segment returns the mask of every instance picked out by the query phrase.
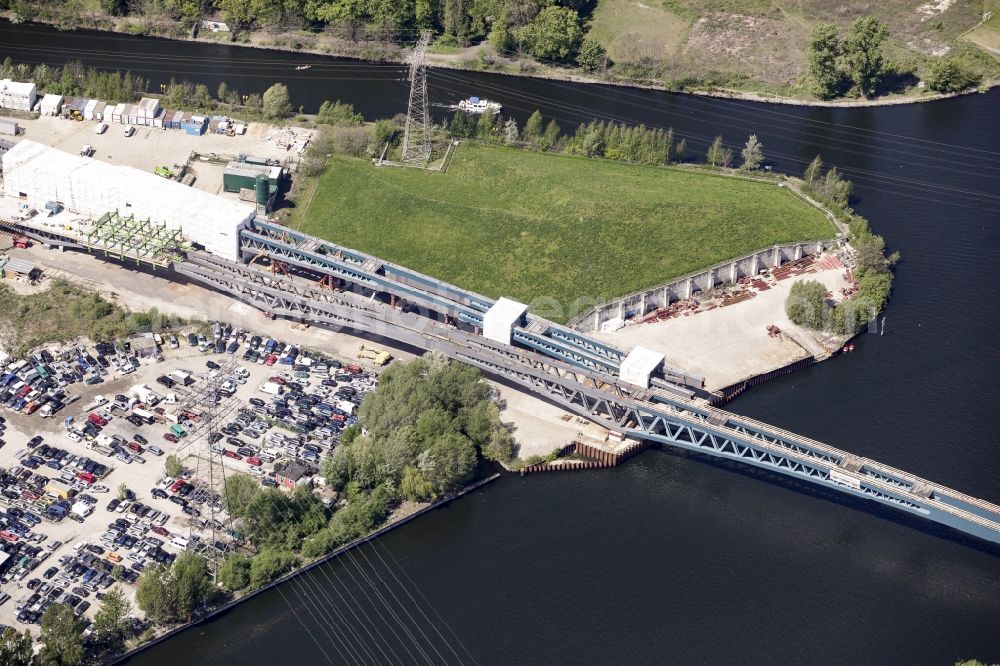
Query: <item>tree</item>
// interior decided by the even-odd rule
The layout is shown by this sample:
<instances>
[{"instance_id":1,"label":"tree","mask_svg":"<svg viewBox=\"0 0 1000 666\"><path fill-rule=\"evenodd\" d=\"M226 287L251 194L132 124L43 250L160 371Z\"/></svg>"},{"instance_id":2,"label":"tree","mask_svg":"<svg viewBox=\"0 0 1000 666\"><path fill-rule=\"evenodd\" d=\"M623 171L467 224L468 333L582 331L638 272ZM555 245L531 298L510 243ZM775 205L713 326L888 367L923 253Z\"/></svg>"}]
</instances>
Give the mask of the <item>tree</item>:
<instances>
[{"instance_id":1,"label":"tree","mask_svg":"<svg viewBox=\"0 0 1000 666\"><path fill-rule=\"evenodd\" d=\"M417 501L430 499L434 494L434 488L433 484L426 480L418 469L413 467L408 467L404 472L400 487L400 493L403 498L408 501Z\"/></svg>"},{"instance_id":2,"label":"tree","mask_svg":"<svg viewBox=\"0 0 1000 666\"><path fill-rule=\"evenodd\" d=\"M266 90L262 98L262 106L264 115L269 118L274 119L278 119L286 117L291 113L292 108L289 94L287 86L281 83L276 83Z\"/></svg>"},{"instance_id":3,"label":"tree","mask_svg":"<svg viewBox=\"0 0 1000 666\"><path fill-rule=\"evenodd\" d=\"M226 509L233 518L242 518L255 497L260 490L260 485L251 476L244 474L234 474L226 478L224 487L223 500Z\"/></svg>"},{"instance_id":4,"label":"tree","mask_svg":"<svg viewBox=\"0 0 1000 666\"><path fill-rule=\"evenodd\" d=\"M136 601L139 609L146 613L147 617L154 622L161 624L165 624L176 619L176 602L170 582L168 569L162 565L155 564L146 567L138 581L136 589Z\"/></svg>"},{"instance_id":5,"label":"tree","mask_svg":"<svg viewBox=\"0 0 1000 666\"><path fill-rule=\"evenodd\" d=\"M822 169L823 163L820 155L817 155L814 159L808 166L805 171L803 177L806 182L810 184L814 184L822 174Z\"/></svg>"},{"instance_id":6,"label":"tree","mask_svg":"<svg viewBox=\"0 0 1000 666\"><path fill-rule=\"evenodd\" d=\"M527 142L534 143L538 141L542 136L544 125L544 121L540 111L536 109L529 117L524 126L522 134L523 139Z\"/></svg>"},{"instance_id":7,"label":"tree","mask_svg":"<svg viewBox=\"0 0 1000 666\"><path fill-rule=\"evenodd\" d=\"M723 137L719 134L711 143L706 153L706 162L714 166L722 165L724 161L724 154L725 150L723 144Z\"/></svg>"},{"instance_id":8,"label":"tree","mask_svg":"<svg viewBox=\"0 0 1000 666\"><path fill-rule=\"evenodd\" d=\"M250 578L251 562L249 558L238 554L229 554L219 567L217 574L217 580L222 587L231 591L239 591L249 586Z\"/></svg>"},{"instance_id":9,"label":"tree","mask_svg":"<svg viewBox=\"0 0 1000 666\"><path fill-rule=\"evenodd\" d=\"M117 488L117 499L123 502L126 498L128 489L126 484L122 481Z\"/></svg>"},{"instance_id":10,"label":"tree","mask_svg":"<svg viewBox=\"0 0 1000 666\"><path fill-rule=\"evenodd\" d=\"M93 627L93 635L95 640L102 644L111 652L116 652L121 649L131 630L131 623L129 616L132 610L132 606L122 589L118 586L114 586L105 595L100 608L94 616Z\"/></svg>"},{"instance_id":11,"label":"tree","mask_svg":"<svg viewBox=\"0 0 1000 666\"><path fill-rule=\"evenodd\" d=\"M557 122L553 118L546 126L542 139L542 144L544 148L548 148L556 146L558 142L561 133L561 129Z\"/></svg>"},{"instance_id":12,"label":"tree","mask_svg":"<svg viewBox=\"0 0 1000 666\"><path fill-rule=\"evenodd\" d=\"M494 114L490 113L482 113L479 118L476 124L476 134L480 141L488 141L493 138L495 118Z\"/></svg>"},{"instance_id":13,"label":"tree","mask_svg":"<svg viewBox=\"0 0 1000 666\"><path fill-rule=\"evenodd\" d=\"M32 638L30 632L26 631L22 635L12 627L6 627L0 635L0 664L7 666L32 666L36 663Z\"/></svg>"},{"instance_id":14,"label":"tree","mask_svg":"<svg viewBox=\"0 0 1000 666\"><path fill-rule=\"evenodd\" d=\"M682 137L676 145L675 150L675 158L677 162L683 162L685 157L686 149L686 139Z\"/></svg>"},{"instance_id":15,"label":"tree","mask_svg":"<svg viewBox=\"0 0 1000 666\"><path fill-rule=\"evenodd\" d=\"M72 609L63 604L54 604L47 609L42 617L40 637L43 647L40 655L43 664L57 666L76 666L83 661L84 654L82 634L84 627L82 620L76 616Z\"/></svg>"},{"instance_id":16,"label":"tree","mask_svg":"<svg viewBox=\"0 0 1000 666\"><path fill-rule=\"evenodd\" d=\"M513 118L509 118L504 122L503 131L504 143L509 146L517 143L519 137L519 133L516 120Z\"/></svg>"},{"instance_id":17,"label":"tree","mask_svg":"<svg viewBox=\"0 0 1000 666\"><path fill-rule=\"evenodd\" d=\"M980 76L964 68L956 58L947 58L938 61L931 65L927 81L928 87L932 90L944 93L958 92L979 84Z\"/></svg>"},{"instance_id":18,"label":"tree","mask_svg":"<svg viewBox=\"0 0 1000 666\"><path fill-rule=\"evenodd\" d=\"M608 58L607 53L603 46L594 39L589 38L584 40L577 56L577 63L586 71L591 72L602 71L606 69L608 65Z\"/></svg>"},{"instance_id":19,"label":"tree","mask_svg":"<svg viewBox=\"0 0 1000 666\"><path fill-rule=\"evenodd\" d=\"M822 99L828 99L834 97L837 93L840 85L841 75L838 69L837 62L842 50L836 25L832 24L823 24L815 27L812 31L808 48L808 69L812 93Z\"/></svg>"},{"instance_id":20,"label":"tree","mask_svg":"<svg viewBox=\"0 0 1000 666\"><path fill-rule=\"evenodd\" d=\"M815 280L804 280L793 283L785 304L785 311L789 318L796 324L815 329L822 329L826 324L829 307L826 302L827 287Z\"/></svg>"},{"instance_id":21,"label":"tree","mask_svg":"<svg viewBox=\"0 0 1000 666\"><path fill-rule=\"evenodd\" d=\"M294 568L299 562L299 557L289 550L270 547L262 550L254 556L251 563L249 580L251 587L257 588L274 580Z\"/></svg>"},{"instance_id":22,"label":"tree","mask_svg":"<svg viewBox=\"0 0 1000 666\"><path fill-rule=\"evenodd\" d=\"M172 454L166 457L164 465L164 469L167 476L177 478L183 473L183 466L179 457Z\"/></svg>"},{"instance_id":23,"label":"tree","mask_svg":"<svg viewBox=\"0 0 1000 666\"><path fill-rule=\"evenodd\" d=\"M869 97L874 95L884 72L885 64L881 49L882 44L888 36L888 30L877 18L870 16L856 18L851 26L844 44L844 48L854 83L862 95Z\"/></svg>"},{"instance_id":24,"label":"tree","mask_svg":"<svg viewBox=\"0 0 1000 666\"><path fill-rule=\"evenodd\" d=\"M364 120L361 114L355 113L353 105L348 103L343 103L338 100L332 103L328 99L321 104L317 116L317 120L321 123L342 126L350 126L362 124Z\"/></svg>"},{"instance_id":25,"label":"tree","mask_svg":"<svg viewBox=\"0 0 1000 666\"><path fill-rule=\"evenodd\" d=\"M426 450L419 457L418 467L422 475L441 493L457 490L471 478L476 466L476 450L472 442L466 437L457 433L447 433L440 437Z\"/></svg>"},{"instance_id":26,"label":"tree","mask_svg":"<svg viewBox=\"0 0 1000 666\"><path fill-rule=\"evenodd\" d=\"M751 134L741 152L742 162L741 168L748 170L753 170L759 167L764 158L762 150L762 145L755 134Z\"/></svg>"},{"instance_id":27,"label":"tree","mask_svg":"<svg viewBox=\"0 0 1000 666\"><path fill-rule=\"evenodd\" d=\"M539 58L554 60L568 60L577 50L583 35L578 13L568 7L548 6L540 11L529 24L524 26L517 31L518 37L529 53Z\"/></svg>"},{"instance_id":28,"label":"tree","mask_svg":"<svg viewBox=\"0 0 1000 666\"><path fill-rule=\"evenodd\" d=\"M172 590L177 614L182 617L189 616L212 597L213 585L208 571L207 562L205 558L190 551L184 551L176 559L171 568L168 585Z\"/></svg>"},{"instance_id":29,"label":"tree","mask_svg":"<svg viewBox=\"0 0 1000 666\"><path fill-rule=\"evenodd\" d=\"M498 11L491 24L491 29L488 38L490 43L498 53L503 53L515 46L513 33L510 24L509 9L507 3L502 3Z\"/></svg>"},{"instance_id":30,"label":"tree","mask_svg":"<svg viewBox=\"0 0 1000 666\"><path fill-rule=\"evenodd\" d=\"M229 99L230 95L230 90L227 83L223 80L219 85L217 90L216 99L220 102L226 103Z\"/></svg>"}]
</instances>

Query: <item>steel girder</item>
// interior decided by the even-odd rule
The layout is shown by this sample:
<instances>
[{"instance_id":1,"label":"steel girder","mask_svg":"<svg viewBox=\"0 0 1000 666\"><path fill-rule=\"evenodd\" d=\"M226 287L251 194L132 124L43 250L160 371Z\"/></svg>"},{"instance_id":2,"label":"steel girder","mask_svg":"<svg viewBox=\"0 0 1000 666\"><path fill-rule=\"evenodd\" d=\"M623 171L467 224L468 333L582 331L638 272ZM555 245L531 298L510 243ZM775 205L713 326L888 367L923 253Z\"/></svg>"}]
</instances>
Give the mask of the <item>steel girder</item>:
<instances>
[{"instance_id":1,"label":"steel girder","mask_svg":"<svg viewBox=\"0 0 1000 666\"><path fill-rule=\"evenodd\" d=\"M327 301L328 292L295 286L292 280L273 279L267 285L255 271L215 259L214 266L178 265L177 270L254 305L287 316L376 334L426 349L438 351L541 395L569 411L630 436L751 465L907 511L1000 544L1000 507L918 479L905 473L746 418L676 400L652 402L646 392L637 398L618 384L616 379L576 368L568 364L408 315L399 316L381 304L370 307ZM967 506L940 500L939 494L949 496Z\"/></svg>"}]
</instances>

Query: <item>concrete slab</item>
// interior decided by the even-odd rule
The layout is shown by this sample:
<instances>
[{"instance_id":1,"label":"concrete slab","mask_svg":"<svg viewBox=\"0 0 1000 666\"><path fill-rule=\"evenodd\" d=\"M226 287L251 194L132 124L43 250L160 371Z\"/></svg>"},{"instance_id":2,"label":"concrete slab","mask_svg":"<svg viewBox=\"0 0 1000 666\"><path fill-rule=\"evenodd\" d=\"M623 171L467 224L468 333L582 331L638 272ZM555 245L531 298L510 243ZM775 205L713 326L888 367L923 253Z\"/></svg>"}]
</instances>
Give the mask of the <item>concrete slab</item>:
<instances>
[{"instance_id":1,"label":"concrete slab","mask_svg":"<svg viewBox=\"0 0 1000 666\"><path fill-rule=\"evenodd\" d=\"M795 325L785 316L784 303L793 283L801 279L818 280L837 296L847 284L843 268L825 270L817 267L816 272L771 283L771 289L756 292L754 298L723 307L718 307L651 323L633 323L613 333L592 332L596 338L626 349L640 345L664 353L667 364L704 376L708 390L717 390L743 380L784 366L812 355L833 351L841 345L838 340ZM772 323L783 331L780 337L771 337L766 329Z\"/></svg>"}]
</instances>

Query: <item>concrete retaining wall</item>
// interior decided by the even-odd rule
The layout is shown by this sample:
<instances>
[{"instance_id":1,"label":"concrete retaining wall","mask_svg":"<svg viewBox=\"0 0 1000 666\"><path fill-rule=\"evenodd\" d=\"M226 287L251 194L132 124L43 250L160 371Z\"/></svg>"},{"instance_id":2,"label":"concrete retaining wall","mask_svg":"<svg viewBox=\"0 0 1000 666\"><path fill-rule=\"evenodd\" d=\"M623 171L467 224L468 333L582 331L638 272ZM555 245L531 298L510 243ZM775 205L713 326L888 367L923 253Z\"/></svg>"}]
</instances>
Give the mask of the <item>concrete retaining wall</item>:
<instances>
[{"instance_id":1,"label":"concrete retaining wall","mask_svg":"<svg viewBox=\"0 0 1000 666\"><path fill-rule=\"evenodd\" d=\"M570 321L572 327L582 332L599 330L602 323L617 317L627 320L634 317L638 317L678 300L687 299L699 292L706 292L720 285L735 283L739 278L756 275L763 269L776 267L809 254L815 254L839 245L842 241L838 239L817 241L804 241L775 245L679 278L667 283L609 301L595 307Z\"/></svg>"},{"instance_id":2,"label":"concrete retaining wall","mask_svg":"<svg viewBox=\"0 0 1000 666\"><path fill-rule=\"evenodd\" d=\"M559 453L556 462L543 462L527 466L520 470L522 476L529 473L561 471L570 471L584 469L593 469L613 467L645 450L650 444L646 441L638 441L631 444L621 452L615 453L586 444L573 442L564 447ZM587 458L586 460L570 460L558 462L558 458L574 454Z\"/></svg>"}]
</instances>

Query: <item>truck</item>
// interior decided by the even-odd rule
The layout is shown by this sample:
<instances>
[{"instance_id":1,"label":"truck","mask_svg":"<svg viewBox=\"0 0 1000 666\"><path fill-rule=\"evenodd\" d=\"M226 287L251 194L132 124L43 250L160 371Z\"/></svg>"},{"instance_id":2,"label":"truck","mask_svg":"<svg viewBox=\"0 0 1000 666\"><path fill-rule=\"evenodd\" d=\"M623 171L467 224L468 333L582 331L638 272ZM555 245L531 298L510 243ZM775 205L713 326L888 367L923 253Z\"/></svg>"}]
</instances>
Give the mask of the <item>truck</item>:
<instances>
[{"instance_id":1,"label":"truck","mask_svg":"<svg viewBox=\"0 0 1000 666\"><path fill-rule=\"evenodd\" d=\"M89 157L95 153L93 148L90 144L84 144L79 154L84 157Z\"/></svg>"},{"instance_id":2,"label":"truck","mask_svg":"<svg viewBox=\"0 0 1000 666\"><path fill-rule=\"evenodd\" d=\"M108 399L102 395L94 396L94 399L85 406L84 406L82 411L86 412L90 412L94 410L99 407L108 403Z\"/></svg>"},{"instance_id":3,"label":"truck","mask_svg":"<svg viewBox=\"0 0 1000 666\"><path fill-rule=\"evenodd\" d=\"M393 358L388 352L361 344L358 356L359 359L368 360L378 366L386 366Z\"/></svg>"},{"instance_id":4,"label":"truck","mask_svg":"<svg viewBox=\"0 0 1000 666\"><path fill-rule=\"evenodd\" d=\"M30 247L30 242L27 236L20 234L15 234L12 238L12 243L14 248L21 249L26 249Z\"/></svg>"},{"instance_id":5,"label":"truck","mask_svg":"<svg viewBox=\"0 0 1000 666\"><path fill-rule=\"evenodd\" d=\"M279 383L269 381L264 383L260 386L259 391L269 395L275 396L279 395L283 392L283 388Z\"/></svg>"},{"instance_id":6,"label":"truck","mask_svg":"<svg viewBox=\"0 0 1000 666\"><path fill-rule=\"evenodd\" d=\"M154 406L159 403L161 399L159 395L144 384L134 385L129 391L129 394L133 396L143 403L148 406Z\"/></svg>"},{"instance_id":7,"label":"truck","mask_svg":"<svg viewBox=\"0 0 1000 666\"><path fill-rule=\"evenodd\" d=\"M195 382L190 371L180 369L176 369L168 376L183 386L188 386Z\"/></svg>"}]
</instances>

